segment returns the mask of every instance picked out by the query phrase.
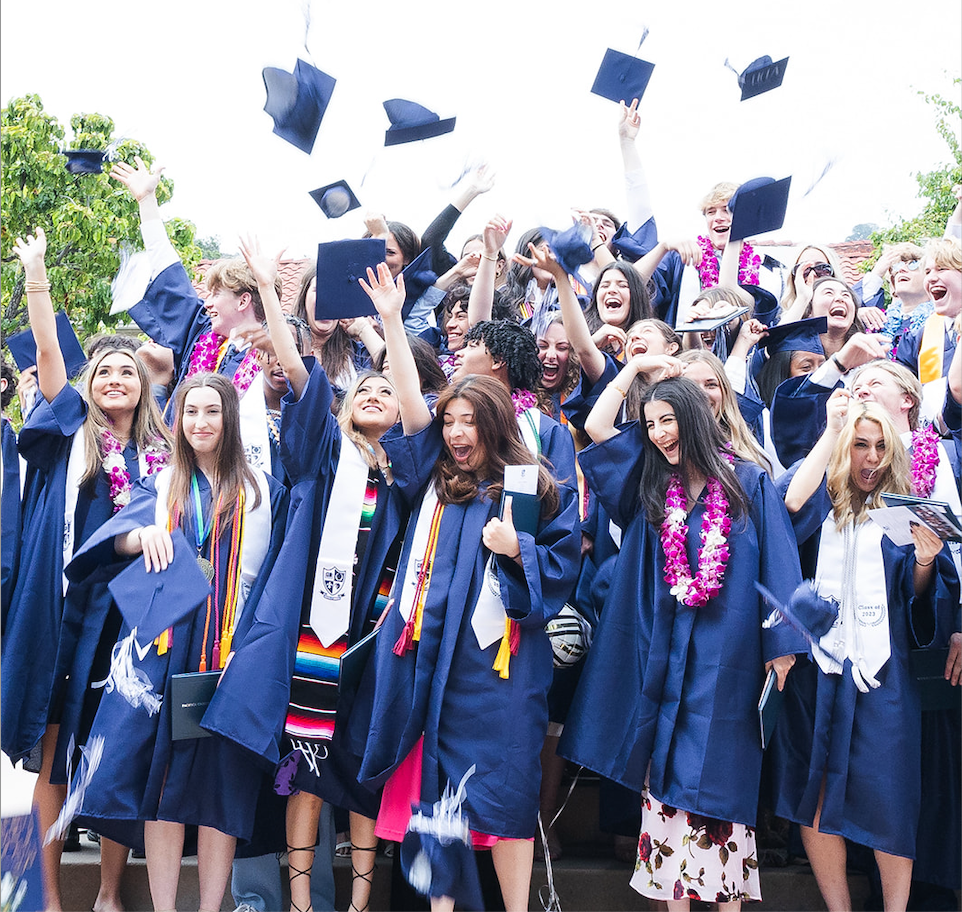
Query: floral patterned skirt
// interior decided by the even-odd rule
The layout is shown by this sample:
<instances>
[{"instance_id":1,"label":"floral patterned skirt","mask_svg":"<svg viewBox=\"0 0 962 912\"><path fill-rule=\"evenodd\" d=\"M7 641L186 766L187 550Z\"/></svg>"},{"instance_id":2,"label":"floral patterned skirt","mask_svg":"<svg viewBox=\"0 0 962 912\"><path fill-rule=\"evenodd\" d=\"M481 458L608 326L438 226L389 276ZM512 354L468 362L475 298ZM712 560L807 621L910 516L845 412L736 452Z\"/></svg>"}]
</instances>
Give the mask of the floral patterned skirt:
<instances>
[{"instance_id":1,"label":"floral patterned skirt","mask_svg":"<svg viewBox=\"0 0 962 912\"><path fill-rule=\"evenodd\" d=\"M709 902L725 902L761 899L754 830L741 824L717 820L665 805L646 790L642 794L642 820L634 875L630 882L631 887L644 896L660 900L678 900L687 898Z\"/></svg>"}]
</instances>

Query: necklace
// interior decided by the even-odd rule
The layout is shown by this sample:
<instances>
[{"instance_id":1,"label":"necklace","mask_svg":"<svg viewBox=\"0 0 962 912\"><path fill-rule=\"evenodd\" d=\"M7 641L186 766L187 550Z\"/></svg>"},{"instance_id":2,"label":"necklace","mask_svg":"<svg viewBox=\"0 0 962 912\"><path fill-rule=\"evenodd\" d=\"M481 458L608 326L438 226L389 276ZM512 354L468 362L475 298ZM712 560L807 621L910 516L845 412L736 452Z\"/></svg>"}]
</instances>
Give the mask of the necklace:
<instances>
[{"instance_id":1,"label":"necklace","mask_svg":"<svg viewBox=\"0 0 962 912\"><path fill-rule=\"evenodd\" d=\"M200 496L196 472L191 475L191 488L194 502L196 523L195 536L197 551L197 563L208 582L212 582L214 575L214 567L210 560L202 556L201 552L212 528L214 517L219 514L221 502L219 498L209 525L205 523L204 511Z\"/></svg>"},{"instance_id":2,"label":"necklace","mask_svg":"<svg viewBox=\"0 0 962 912\"><path fill-rule=\"evenodd\" d=\"M666 515L661 527L661 542L666 561L664 579L671 587L671 593L680 602L690 607L703 606L721 590L724 573L730 553L726 540L731 528L731 519L728 513L729 504L723 487L716 477L708 477L706 485L708 491L700 534L702 544L699 550L698 571L693 577L686 553L686 541L688 530L686 509L687 499L683 482L679 473L672 472L666 494Z\"/></svg>"},{"instance_id":3,"label":"necklace","mask_svg":"<svg viewBox=\"0 0 962 912\"><path fill-rule=\"evenodd\" d=\"M280 431L278 423L281 416L281 411L267 408L265 411L269 432L276 446L280 449Z\"/></svg>"},{"instance_id":4,"label":"necklace","mask_svg":"<svg viewBox=\"0 0 962 912\"><path fill-rule=\"evenodd\" d=\"M199 372L217 373L227 349L228 339L218 335L211 331L200 335L194 344L186 377L190 377ZM231 380L241 398L247 390L260 369L256 360L257 354L255 348L249 347Z\"/></svg>"},{"instance_id":5,"label":"necklace","mask_svg":"<svg viewBox=\"0 0 962 912\"><path fill-rule=\"evenodd\" d=\"M101 434L102 469L110 480L110 497L113 504L113 513L117 512L129 503L132 483L123 455L124 448L111 430L104 428ZM157 439L146 446L142 452L146 465L147 475L154 474L167 464L170 454Z\"/></svg>"},{"instance_id":6,"label":"necklace","mask_svg":"<svg viewBox=\"0 0 962 912\"><path fill-rule=\"evenodd\" d=\"M936 477L936 469L939 463L938 442L939 436L931 424L927 424L923 427L912 432L911 479L912 492L917 496L925 498L930 497L934 489Z\"/></svg>"},{"instance_id":7,"label":"necklace","mask_svg":"<svg viewBox=\"0 0 962 912\"><path fill-rule=\"evenodd\" d=\"M702 253L702 261L698 268L701 288L705 289L715 287L719 284L719 261L714 247L709 239L703 236L698 236L697 241ZM747 284L758 285L761 258L755 254L751 245L746 241L743 245L739 260L738 280L739 284Z\"/></svg>"}]
</instances>

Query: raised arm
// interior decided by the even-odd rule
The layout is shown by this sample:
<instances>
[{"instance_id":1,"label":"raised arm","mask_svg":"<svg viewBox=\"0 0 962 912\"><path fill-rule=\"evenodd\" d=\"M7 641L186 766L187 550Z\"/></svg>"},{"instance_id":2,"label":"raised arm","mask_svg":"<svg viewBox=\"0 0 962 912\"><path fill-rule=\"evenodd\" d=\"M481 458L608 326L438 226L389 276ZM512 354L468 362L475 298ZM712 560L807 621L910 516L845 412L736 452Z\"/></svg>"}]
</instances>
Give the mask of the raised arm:
<instances>
[{"instance_id":1,"label":"raised arm","mask_svg":"<svg viewBox=\"0 0 962 912\"><path fill-rule=\"evenodd\" d=\"M274 282L283 250L273 258L261 253L258 239L249 237L240 239L240 250L257 283L264 309L271 341L278 361L295 395L299 400L307 383L309 375L286 322L276 291Z\"/></svg>"},{"instance_id":2,"label":"raised arm","mask_svg":"<svg viewBox=\"0 0 962 912\"><path fill-rule=\"evenodd\" d=\"M13 248L24 267L29 322L33 332L37 353L37 375L40 392L48 402L54 400L68 382L66 367L57 336L56 321L45 266L46 238L42 228L37 228L34 236L28 235L26 240L18 237Z\"/></svg>"},{"instance_id":3,"label":"raised arm","mask_svg":"<svg viewBox=\"0 0 962 912\"><path fill-rule=\"evenodd\" d=\"M154 278L167 267L179 261L179 257L168 237L161 217L156 192L165 167L159 165L149 168L138 155L135 159L135 169L123 162L114 163L109 175L126 187L139 206L142 235L151 266L152 277Z\"/></svg>"},{"instance_id":4,"label":"raised arm","mask_svg":"<svg viewBox=\"0 0 962 912\"><path fill-rule=\"evenodd\" d=\"M622 100L618 128L619 144L623 161L628 210L627 222L629 231L635 231L653 216L649 189L641 158L637 146L637 138L640 132L641 118L638 112L638 99L633 99L630 105L626 105Z\"/></svg>"},{"instance_id":5,"label":"raised arm","mask_svg":"<svg viewBox=\"0 0 962 912\"><path fill-rule=\"evenodd\" d=\"M847 390L840 388L831 393L826 405L827 424L825 430L797 470L786 492L785 503L789 513L797 513L818 489L824 477L830 459L840 433L846 423L851 395Z\"/></svg>"},{"instance_id":6,"label":"raised arm","mask_svg":"<svg viewBox=\"0 0 962 912\"><path fill-rule=\"evenodd\" d=\"M478 265L468 304L468 316L469 326L491 319L496 280L498 250L502 248L513 223L500 215L495 215L487 222L482 235L484 245Z\"/></svg>"},{"instance_id":7,"label":"raised arm","mask_svg":"<svg viewBox=\"0 0 962 912\"><path fill-rule=\"evenodd\" d=\"M403 275L399 275L395 283L386 264L380 263L376 272L368 267L366 283L362 277L358 282L371 299L382 320L387 357L391 367L391 374L398 396L400 416L405 435L415 435L431 422L432 417L421 392L419 376L414 358L409 346L401 314L405 298Z\"/></svg>"}]
</instances>

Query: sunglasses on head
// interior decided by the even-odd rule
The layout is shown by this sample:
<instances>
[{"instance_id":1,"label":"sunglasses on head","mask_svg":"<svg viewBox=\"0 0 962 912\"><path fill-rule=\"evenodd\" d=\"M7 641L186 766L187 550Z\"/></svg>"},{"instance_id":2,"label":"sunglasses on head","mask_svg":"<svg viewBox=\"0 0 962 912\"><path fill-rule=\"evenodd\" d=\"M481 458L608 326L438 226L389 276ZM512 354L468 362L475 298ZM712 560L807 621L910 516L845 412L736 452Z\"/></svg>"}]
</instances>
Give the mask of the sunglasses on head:
<instances>
[{"instance_id":1,"label":"sunglasses on head","mask_svg":"<svg viewBox=\"0 0 962 912\"><path fill-rule=\"evenodd\" d=\"M895 263L891 268L891 272L893 275L903 270L912 271L916 271L921 265L920 260L916 259L912 259L908 260L901 260Z\"/></svg>"},{"instance_id":2,"label":"sunglasses on head","mask_svg":"<svg viewBox=\"0 0 962 912\"><path fill-rule=\"evenodd\" d=\"M830 263L817 263L806 267L803 271L803 280L806 280L814 273L817 278L834 276L834 270ZM796 264L792 270L793 278L802 264Z\"/></svg>"}]
</instances>

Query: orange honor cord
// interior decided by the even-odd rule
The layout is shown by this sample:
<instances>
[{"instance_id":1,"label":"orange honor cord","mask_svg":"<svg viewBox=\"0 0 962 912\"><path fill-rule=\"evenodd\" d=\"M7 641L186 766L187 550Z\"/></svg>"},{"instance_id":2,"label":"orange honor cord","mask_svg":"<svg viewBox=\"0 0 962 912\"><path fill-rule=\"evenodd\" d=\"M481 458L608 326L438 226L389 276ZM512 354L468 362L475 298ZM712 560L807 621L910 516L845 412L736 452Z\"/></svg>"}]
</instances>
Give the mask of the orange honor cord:
<instances>
[{"instance_id":1,"label":"orange honor cord","mask_svg":"<svg viewBox=\"0 0 962 912\"><path fill-rule=\"evenodd\" d=\"M404 655L420 638L424 604L429 590L434 557L436 553L439 531L444 505L438 501L435 506L429 531L427 543L418 576L411 613L393 649L396 655Z\"/></svg>"}]
</instances>

